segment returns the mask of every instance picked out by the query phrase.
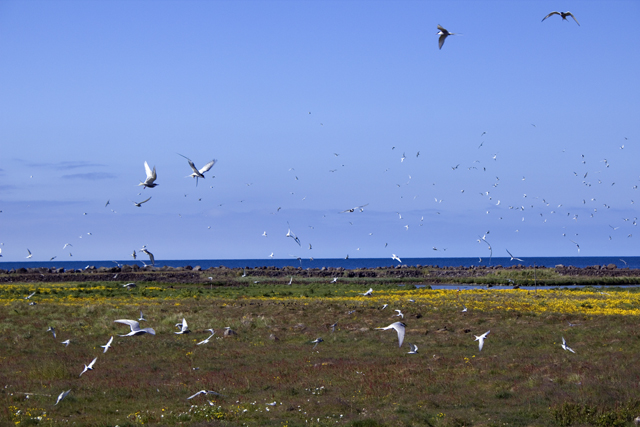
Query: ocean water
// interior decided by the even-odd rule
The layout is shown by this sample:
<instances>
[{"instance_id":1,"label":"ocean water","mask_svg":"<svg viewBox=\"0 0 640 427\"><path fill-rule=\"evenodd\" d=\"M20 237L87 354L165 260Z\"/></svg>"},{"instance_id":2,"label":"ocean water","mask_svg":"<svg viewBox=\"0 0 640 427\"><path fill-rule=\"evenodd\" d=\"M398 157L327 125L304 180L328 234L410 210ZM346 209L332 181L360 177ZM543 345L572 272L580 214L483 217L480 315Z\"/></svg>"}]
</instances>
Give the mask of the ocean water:
<instances>
[{"instance_id":1,"label":"ocean water","mask_svg":"<svg viewBox=\"0 0 640 427\"><path fill-rule=\"evenodd\" d=\"M506 267L515 265L549 267L554 267L559 264L583 268L589 266L614 264L619 268L640 268L640 257L543 257L523 258L523 262L517 261L511 261L509 257L479 258L403 258L401 264L411 266L463 267L482 266L501 266ZM398 266L398 262L389 258L312 259L291 259L243 259L221 260L156 260L155 267L169 266L174 267L193 266L199 266L203 269L222 266L230 268L251 268L269 266L281 268L287 266L307 268L340 267L347 269L353 269ZM132 259L115 261L107 260L85 261L56 261L0 262L0 269L34 268L39 267L74 269L83 269L89 266L100 267L111 267L121 264L137 264L141 266L148 261L145 257L142 261Z\"/></svg>"}]
</instances>

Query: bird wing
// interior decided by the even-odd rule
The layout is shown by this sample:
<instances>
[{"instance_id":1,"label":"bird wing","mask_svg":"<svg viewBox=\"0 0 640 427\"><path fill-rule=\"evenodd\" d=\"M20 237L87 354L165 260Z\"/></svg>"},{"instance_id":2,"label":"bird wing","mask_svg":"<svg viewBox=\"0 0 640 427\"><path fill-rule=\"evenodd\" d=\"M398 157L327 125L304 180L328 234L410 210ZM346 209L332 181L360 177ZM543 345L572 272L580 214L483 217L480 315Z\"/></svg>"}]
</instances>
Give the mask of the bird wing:
<instances>
[{"instance_id":1,"label":"bird wing","mask_svg":"<svg viewBox=\"0 0 640 427\"><path fill-rule=\"evenodd\" d=\"M443 45L448 34L444 34L439 37L439 49L441 49Z\"/></svg>"},{"instance_id":2,"label":"bird wing","mask_svg":"<svg viewBox=\"0 0 640 427\"><path fill-rule=\"evenodd\" d=\"M398 335L399 343L399 347L401 347L404 339L405 331L405 326L402 322L397 322L392 325L393 329L395 329Z\"/></svg>"},{"instance_id":3,"label":"bird wing","mask_svg":"<svg viewBox=\"0 0 640 427\"><path fill-rule=\"evenodd\" d=\"M92 369L93 367L93 366L97 360L97 356L96 358L94 358L88 366L88 369Z\"/></svg>"},{"instance_id":4,"label":"bird wing","mask_svg":"<svg viewBox=\"0 0 640 427\"><path fill-rule=\"evenodd\" d=\"M139 323L138 321L125 319L117 319L119 320L114 320L114 323L118 323L125 324L129 326L130 326L132 332L135 332L140 330Z\"/></svg>"},{"instance_id":5,"label":"bird wing","mask_svg":"<svg viewBox=\"0 0 640 427\"><path fill-rule=\"evenodd\" d=\"M109 341L108 342L105 346L110 346L113 340L113 336L111 336Z\"/></svg>"},{"instance_id":6,"label":"bird wing","mask_svg":"<svg viewBox=\"0 0 640 427\"><path fill-rule=\"evenodd\" d=\"M153 266L155 263L154 255L151 253L147 251L145 251L149 257L152 264Z\"/></svg>"},{"instance_id":7,"label":"bird wing","mask_svg":"<svg viewBox=\"0 0 640 427\"><path fill-rule=\"evenodd\" d=\"M151 182L155 180L156 178L156 176L155 165L152 171L148 164L145 160L144 167L145 165L146 178L147 176L146 181L152 180L151 181Z\"/></svg>"},{"instance_id":8,"label":"bird wing","mask_svg":"<svg viewBox=\"0 0 640 427\"><path fill-rule=\"evenodd\" d=\"M138 204L142 204L148 202L151 198L150 196L149 198L143 201L138 203Z\"/></svg>"},{"instance_id":9,"label":"bird wing","mask_svg":"<svg viewBox=\"0 0 640 427\"><path fill-rule=\"evenodd\" d=\"M438 29L444 33L446 33L444 34L448 33L448 31L440 25L438 23L437 28Z\"/></svg>"},{"instance_id":10,"label":"bird wing","mask_svg":"<svg viewBox=\"0 0 640 427\"><path fill-rule=\"evenodd\" d=\"M577 20L574 15L570 12L566 12L567 17L568 16L571 16L578 25L580 26L579 22Z\"/></svg>"},{"instance_id":11,"label":"bird wing","mask_svg":"<svg viewBox=\"0 0 640 427\"><path fill-rule=\"evenodd\" d=\"M156 334L154 329L149 327L147 328L140 329L140 331L144 331L144 332L149 334L154 335Z\"/></svg>"},{"instance_id":12,"label":"bird wing","mask_svg":"<svg viewBox=\"0 0 640 427\"><path fill-rule=\"evenodd\" d=\"M202 168L199 171L200 174L203 174L211 169L215 164L217 160L215 159L214 159L208 163Z\"/></svg>"},{"instance_id":13,"label":"bird wing","mask_svg":"<svg viewBox=\"0 0 640 427\"><path fill-rule=\"evenodd\" d=\"M205 394L207 393L206 390L202 390L198 392L191 396L187 398L188 400L193 398L196 397L201 394Z\"/></svg>"},{"instance_id":14,"label":"bird wing","mask_svg":"<svg viewBox=\"0 0 640 427\"><path fill-rule=\"evenodd\" d=\"M483 347L484 341L484 336L481 336L479 340L479 351L481 351Z\"/></svg>"},{"instance_id":15,"label":"bird wing","mask_svg":"<svg viewBox=\"0 0 640 427\"><path fill-rule=\"evenodd\" d=\"M550 13L546 16L545 16L541 22L553 15L562 15L559 12L555 11L554 11Z\"/></svg>"}]
</instances>

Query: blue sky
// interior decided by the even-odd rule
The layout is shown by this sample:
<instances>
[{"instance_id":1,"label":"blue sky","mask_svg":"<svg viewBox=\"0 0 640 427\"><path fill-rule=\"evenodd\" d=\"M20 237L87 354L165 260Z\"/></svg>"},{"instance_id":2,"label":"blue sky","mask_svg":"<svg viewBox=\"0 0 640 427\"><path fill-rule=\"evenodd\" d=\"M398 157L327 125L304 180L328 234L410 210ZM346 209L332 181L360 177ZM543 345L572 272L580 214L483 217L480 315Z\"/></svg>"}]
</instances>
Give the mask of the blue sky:
<instances>
[{"instance_id":1,"label":"blue sky","mask_svg":"<svg viewBox=\"0 0 640 427\"><path fill-rule=\"evenodd\" d=\"M488 246L479 237L491 243L494 256L564 256L639 256L640 232L635 224L640 204L640 78L640 3L636 1L467 1L0 1L0 241L4 261L24 260L29 247L35 260L79 260L124 259L145 245L160 259L290 258L391 257L488 256ZM196 186L186 160L176 153L190 157L199 168L213 158L219 161ZM142 190L145 160L158 171L157 187ZM573 12L580 24L553 16L541 23L542 18L553 10ZM438 50L437 24L455 33ZM301 241L301 247L286 236L288 224ZM368 203L362 212L340 212ZM151 195L152 199L140 208L133 205Z\"/></svg>"}]
</instances>

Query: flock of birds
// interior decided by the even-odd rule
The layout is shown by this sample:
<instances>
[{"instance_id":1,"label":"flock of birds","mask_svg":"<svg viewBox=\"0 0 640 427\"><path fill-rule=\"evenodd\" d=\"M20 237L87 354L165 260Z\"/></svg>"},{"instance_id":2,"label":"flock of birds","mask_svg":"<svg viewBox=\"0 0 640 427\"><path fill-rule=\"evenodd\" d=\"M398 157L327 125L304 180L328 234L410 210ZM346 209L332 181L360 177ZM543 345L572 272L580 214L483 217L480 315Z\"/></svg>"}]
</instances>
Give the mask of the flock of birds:
<instances>
[{"instance_id":1,"label":"flock of birds","mask_svg":"<svg viewBox=\"0 0 640 427\"><path fill-rule=\"evenodd\" d=\"M115 323L126 325L130 327L130 332L126 334L117 335L121 337L129 337L147 334L152 335L156 335L155 329L148 327L140 327L140 321L146 321L141 310L139 320L123 319L114 320ZM404 342L406 329L407 325L402 321L396 321L385 327L377 327L376 330L393 330L397 333L398 347L401 348ZM182 321L175 324L178 329L174 334L179 335L188 334L192 332L189 327L185 317ZM484 347L485 341L490 334L490 330L480 335L474 335L474 341L478 341L478 351L481 352ZM79 377L88 372L93 370L98 358L97 356L88 364L84 364L83 370L80 372ZM208 390L202 390L186 398L189 400L201 395L210 395L224 396L214 391ZM209 336L196 344L197 346L208 344L215 334L215 330L211 328L205 330L211 334ZM103 349L103 354L107 352L112 345L114 338L112 335L106 344L99 346ZM412 355L418 354L418 345L409 343L409 351L406 353ZM72 391L70 389L60 393L54 405L59 403ZM321 336L309 342L314 345L312 350L315 350L318 345L325 341ZM575 351L567 345L563 336L560 346L563 350L575 353ZM400 309L395 309L396 314L392 316L404 319L404 315ZM373 287L360 295L371 297L373 294ZM49 327L46 332L52 332L54 339L57 338L55 327ZM229 327L225 327L225 335L236 333ZM338 322L330 325L331 332L334 333ZM71 339L60 342L66 346L70 345ZM463 305L462 313L468 313L467 307ZM384 304L379 310L385 310L389 304ZM29 300L35 293L35 292L24 298ZM569 323L569 327L577 325ZM354 311L347 313L351 315Z\"/></svg>"},{"instance_id":2,"label":"flock of birds","mask_svg":"<svg viewBox=\"0 0 640 427\"><path fill-rule=\"evenodd\" d=\"M596 197L581 197L583 206L575 207L576 211L567 211L559 201L552 202L550 198L545 198L541 196L523 193L521 198L513 197L509 200L504 199L498 188L503 182L498 175L502 172L492 166L500 164L497 151L487 163L478 157L471 163L465 166L469 173L475 171L486 172L483 177L490 177L483 181L482 187L476 189L483 189L479 193L483 199L482 212L500 220L504 218L514 221L519 221L525 224L532 220L545 223L561 216L563 221L561 233L567 243L567 247L573 247L578 255L581 250L581 241L578 233L569 231L571 225L576 224L584 219L593 218L601 212L611 210L611 203L604 200L600 200ZM311 254L316 242L305 236L302 230L297 229L301 234L294 233L291 224L287 221L287 232L283 235L291 240L297 247L294 251L300 251L304 248ZM590 188L603 183L602 187L613 186L616 182L604 183L604 178L596 180L592 179L599 171L594 169L588 170L582 169L573 170L574 177L580 180L582 185ZM175 153L187 161L190 171L189 177L194 178L197 187L200 179L204 179L207 174L217 162L214 158L198 168L190 158L179 153ZM335 213L341 215L341 219L345 219L349 226L358 225L355 217L369 209L370 203L364 203L356 206L352 206L340 210L336 209ZM419 220L411 218L409 214L403 216L404 212L396 212L399 220L399 229L409 232L428 223L428 218L425 222L425 215L419 216ZM486 248L488 257L479 256L480 264L483 258L489 258L489 263L494 256L492 242L494 234L490 234L490 224L480 234L474 233L470 237L477 235L477 242ZM148 162L144 161L145 178L137 185L147 189L155 189L158 185L158 176L155 165L151 167ZM447 196L451 199L459 195L435 193L435 208L428 209L435 212L434 217L441 214L437 207L444 207L448 201ZM145 208L153 205L155 201L151 195L142 197L142 191L139 192L140 198L135 200L129 199L134 208ZM567 21L569 17L574 20L576 24L580 25L573 13L569 11L564 12L552 11L542 18L542 22L557 15L563 21ZM442 48L448 36L456 34L438 24L438 47ZM610 241L622 236L621 223L611 223L608 235ZM500 252L507 253L511 262L524 262L522 255L514 256L509 249L501 248ZM145 246L138 251L149 257L149 264L155 265L156 256ZM624 225L637 226L637 217L624 216ZM443 241L445 247L437 243L431 248L435 252L446 252L449 245ZM400 250L389 247L389 252L397 252L391 254L391 258L399 263L403 262L398 254ZM403 152L400 161L404 166L410 163L412 157ZM452 173L460 173L465 167L458 164L450 166ZM264 256L272 259L276 256L272 248L266 248ZM291 251L288 255L295 258L302 263L302 253ZM360 251L360 244L369 244L363 240L369 237L364 237L350 251ZM411 183L412 178L409 174L409 181L396 184L399 188L404 188ZM34 255L28 247L24 258L32 260ZM609 168L611 164L606 159L596 161L603 163L602 168ZM628 239L633 237L631 227L627 227L625 234ZM465 188L454 189L466 197L472 191L465 192ZM385 250L390 243L378 240L372 246L379 244L384 246ZM265 238L270 234L266 230L256 235ZM587 162L587 158L583 153L580 161L584 166ZM63 250L74 247L70 242L63 245ZM350 256L348 251L339 255L347 260ZM130 255L137 261L137 253L135 249ZM277 214L283 208L279 205L272 214ZM483 140L477 148L486 150ZM333 153L333 157L342 159L339 153ZM373 236L375 230L368 230L368 236ZM420 158L420 150L415 153L415 158ZM309 224L308 227L313 230L316 224ZM410 195L403 191L401 198ZM53 261L58 256L52 256L48 261ZM105 203L105 209L110 203L110 199ZM303 256L313 261L313 256ZM618 148L624 151L624 144ZM632 189L637 190L638 185L634 185ZM481 138L488 132L482 132ZM330 172L334 172L339 169L331 169ZM0 258L3 251L0 247ZM527 179L523 175L522 182ZM145 267L147 264L139 260ZM514 230L520 232L520 227ZM474 179L474 183L481 180ZM415 194L414 200L419 194ZM631 199L631 205L635 202ZM513 250L517 254L519 250ZM298 180L297 174L294 179ZM397 147L393 146L392 151ZM492 179L495 173L495 180ZM277 258L284 258L283 255ZM247 183L248 187L252 183ZM72 256L71 251L68 256ZM281 225L284 226L284 220ZM580 203L575 201L572 203Z\"/></svg>"},{"instance_id":3,"label":"flock of birds","mask_svg":"<svg viewBox=\"0 0 640 427\"><path fill-rule=\"evenodd\" d=\"M117 335L121 337L129 337L147 334L152 335L156 335L155 329L148 327L140 327L140 321L146 321L141 310L139 320L123 319L114 320L114 323L126 325L130 328L130 332L126 334ZM185 318L175 325L178 329L175 334L180 335L192 333ZM94 366L99 358L95 356L88 364L84 364L83 370L80 372L79 377L88 372L94 370ZM202 390L186 398L189 400L201 395L212 395L223 396L215 391L206 390ZM99 346L103 349L103 354L107 353L113 344L114 336L111 336L106 344ZM206 329L211 333L208 337L195 345L205 345L215 336L215 329ZM71 389L61 392L58 396L54 406L58 404L69 395ZM52 333L54 339L58 338L55 327L49 327L46 331ZM232 334L236 333L229 327L225 327L225 334ZM71 338L60 342L67 347L71 342ZM24 298L29 300L35 293L35 292ZM320 338L318 342L323 342Z\"/></svg>"}]
</instances>

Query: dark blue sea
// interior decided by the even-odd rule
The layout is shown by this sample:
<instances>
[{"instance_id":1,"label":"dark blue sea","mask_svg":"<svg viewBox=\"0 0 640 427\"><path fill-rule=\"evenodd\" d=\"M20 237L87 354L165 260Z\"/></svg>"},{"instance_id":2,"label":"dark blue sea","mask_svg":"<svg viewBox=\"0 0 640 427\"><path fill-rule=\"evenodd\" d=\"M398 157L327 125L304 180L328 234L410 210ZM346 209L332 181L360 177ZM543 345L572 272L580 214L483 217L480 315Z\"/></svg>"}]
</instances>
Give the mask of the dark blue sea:
<instances>
[{"instance_id":1,"label":"dark blue sea","mask_svg":"<svg viewBox=\"0 0 640 427\"><path fill-rule=\"evenodd\" d=\"M506 267L520 264L527 267L554 267L558 265L580 267L615 264L618 268L640 268L640 257L543 257L523 258L523 262L517 261L511 261L509 257L480 258L403 258L401 264L411 266L427 266L442 267L501 266ZM340 267L347 269L355 269L398 266L398 262L389 258L312 259L291 259L242 259L220 260L156 260L155 267L169 266L173 267L196 266L206 269L211 267L248 268L271 266L280 268L288 266L307 268ZM100 267L111 267L123 264L143 266L143 261L128 260L60 261L0 262L0 269L34 268L39 267L74 269L84 269L89 266ZM147 258L142 260L147 263Z\"/></svg>"}]
</instances>

